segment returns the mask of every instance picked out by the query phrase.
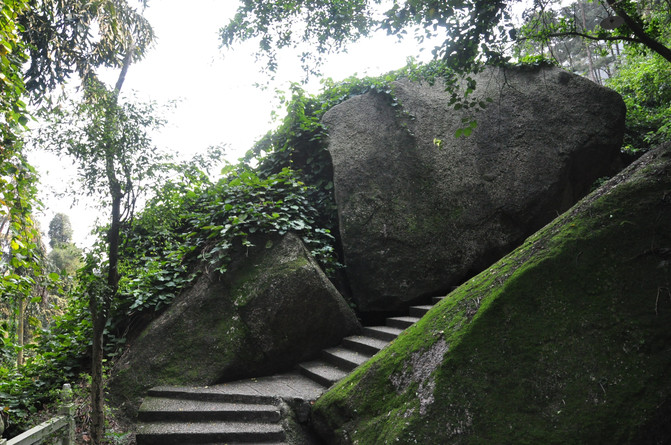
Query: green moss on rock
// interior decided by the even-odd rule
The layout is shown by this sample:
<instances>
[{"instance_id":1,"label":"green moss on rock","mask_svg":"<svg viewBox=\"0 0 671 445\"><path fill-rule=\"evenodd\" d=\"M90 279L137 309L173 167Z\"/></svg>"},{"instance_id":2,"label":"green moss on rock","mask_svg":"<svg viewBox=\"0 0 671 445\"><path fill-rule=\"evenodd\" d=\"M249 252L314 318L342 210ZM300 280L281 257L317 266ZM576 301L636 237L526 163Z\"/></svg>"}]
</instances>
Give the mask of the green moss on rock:
<instances>
[{"instance_id":1,"label":"green moss on rock","mask_svg":"<svg viewBox=\"0 0 671 445\"><path fill-rule=\"evenodd\" d=\"M668 416L671 412L671 290L671 150L668 146L648 155L525 242L521 247L453 292L416 325L368 363L316 401L314 416L321 431L333 443L577 444L592 443L665 443L671 439ZM394 385L394 381L417 364L417 359L441 342L446 345L444 354L430 372L425 371L414 384ZM431 397L421 394L423 383L432 389Z\"/></svg>"}]
</instances>

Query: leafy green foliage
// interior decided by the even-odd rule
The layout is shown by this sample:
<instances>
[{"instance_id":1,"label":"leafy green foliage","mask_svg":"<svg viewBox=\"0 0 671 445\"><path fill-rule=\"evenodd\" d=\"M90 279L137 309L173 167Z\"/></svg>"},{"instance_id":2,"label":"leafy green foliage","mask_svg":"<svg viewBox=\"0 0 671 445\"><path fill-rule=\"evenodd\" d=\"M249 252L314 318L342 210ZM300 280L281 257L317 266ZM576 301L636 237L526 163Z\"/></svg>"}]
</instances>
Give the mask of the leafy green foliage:
<instances>
[{"instance_id":1,"label":"leafy green foliage","mask_svg":"<svg viewBox=\"0 0 671 445\"><path fill-rule=\"evenodd\" d=\"M603 76L610 77L618 61L619 45L618 41L601 40L597 38L603 30L600 24L606 12L599 2L582 0L555 10L550 2L541 8L531 11L526 11L523 18L524 22L518 32L518 43L514 49L516 55L521 61L531 63L535 61L545 60L600 83ZM583 35L591 38L581 37Z\"/></svg>"},{"instance_id":2,"label":"leafy green foliage","mask_svg":"<svg viewBox=\"0 0 671 445\"><path fill-rule=\"evenodd\" d=\"M50 269L55 273L59 274L64 277L73 277L82 264L81 260L83 255L82 250L73 244L69 243L67 244L62 244L54 248L49 252L48 257Z\"/></svg>"},{"instance_id":3,"label":"leafy green foliage","mask_svg":"<svg viewBox=\"0 0 671 445\"><path fill-rule=\"evenodd\" d=\"M31 353L24 366L19 369L9 366L0 366L0 407L7 413L10 424L9 434L19 433L31 425L31 418L44 404L56 400L58 396L57 390L65 382L74 382L82 365L82 361L90 347L91 325L86 312L85 300L73 298L66 313L56 319L50 329L41 331L37 343L26 346Z\"/></svg>"},{"instance_id":4,"label":"leafy green foliage","mask_svg":"<svg viewBox=\"0 0 671 445\"><path fill-rule=\"evenodd\" d=\"M302 53L301 61L306 72L316 72L324 54L342 50L349 43L369 35L378 28L401 39L411 30L420 44L428 40L445 39L433 49L434 58L447 61L453 67L472 67L478 58L498 62L506 59L503 53L504 45L511 40L506 27L497 25L510 19L507 7L516 1L452 0L448 1L416 0L388 4L383 9L379 0L331 0L327 1L301 0L265 1L245 1L239 7L236 15L221 31L222 45L229 47L241 41L253 39L259 43L258 56L266 59L268 69L273 72L277 66L277 51L286 47L297 47L307 44L313 50Z\"/></svg>"},{"instance_id":5,"label":"leafy green foliage","mask_svg":"<svg viewBox=\"0 0 671 445\"><path fill-rule=\"evenodd\" d=\"M157 105L152 102L145 103L137 102L130 98L117 105L112 92L106 91L102 84L89 84L86 99L79 103L72 101L44 111L42 116L49 125L42 126L35 139L35 144L43 149L70 157L81 166L78 172L83 191L89 196L94 197L101 208L109 208L111 199L108 188L108 158L111 154L114 158L126 207L132 211L136 199L156 174L166 156L157 151L150 138L150 132L161 127L166 122L157 112Z\"/></svg>"},{"instance_id":6,"label":"leafy green foliage","mask_svg":"<svg viewBox=\"0 0 671 445\"><path fill-rule=\"evenodd\" d=\"M99 67L120 68L123 64L124 56L131 50L134 54L134 60L139 60L150 46L154 38L153 30L148 22L132 3L142 6L144 1L131 2L124 0L87 1L79 0L29 0L30 8L24 10L18 19L21 39L29 46L29 62L25 75L27 89L35 94L34 99L41 101L47 93L66 81L74 74L84 81L89 81L95 77L95 69Z\"/></svg>"},{"instance_id":7,"label":"leafy green foliage","mask_svg":"<svg viewBox=\"0 0 671 445\"><path fill-rule=\"evenodd\" d=\"M41 274L41 250L39 234L30 216L37 191L35 184L36 178L34 169L21 158L16 157L10 162L0 164L0 196L4 197L0 210L0 230L8 235L2 242L4 251L8 254L0 260L0 298L25 298L30 295L35 282L34 278Z\"/></svg>"},{"instance_id":8,"label":"leafy green foliage","mask_svg":"<svg viewBox=\"0 0 671 445\"><path fill-rule=\"evenodd\" d=\"M283 235L291 231L301 236L307 247L328 272L337 266L333 252L333 239L329 232L316 224L317 212L310 204L307 197L308 188L295 177L292 171L286 168L263 179L252 170L242 166L235 168L229 167L228 175L213 185L198 181L188 190L171 181L162 188L167 193L160 193L150 201L129 230L125 233L123 277L120 283L120 293L123 297L126 310L133 312L149 308L159 309L170 302L178 292L194 279L202 266L222 273L226 271L234 249L252 246L257 239L269 240L268 235Z\"/></svg>"},{"instance_id":9,"label":"leafy green foliage","mask_svg":"<svg viewBox=\"0 0 671 445\"><path fill-rule=\"evenodd\" d=\"M608 80L607 85L621 94L627 106L627 116L624 149L630 151L646 150L664 142L671 141L671 70L667 61L658 55L645 55L629 53L615 77Z\"/></svg>"},{"instance_id":10,"label":"leafy green foliage","mask_svg":"<svg viewBox=\"0 0 671 445\"><path fill-rule=\"evenodd\" d=\"M316 72L324 54L342 50L349 43L367 36L378 28L403 40L411 31L421 48L428 42L434 46L432 53L435 60L442 60L455 70L466 72L477 69L479 61L497 65L509 61L511 47L540 45L540 49L554 47L554 54L563 50L555 40L577 37L591 41L622 42L655 51L671 62L671 50L661 43L666 40L669 28L668 16L657 14L669 8L667 2L600 0L588 8L602 18L610 14L621 16L624 23L614 29L605 29L595 20L597 16L590 17L589 24L580 13L566 6L561 13L556 12L563 3L557 0L537 0L527 6L523 17L526 23L520 28L513 14L523 3L519 0L484 1L480 0L452 0L439 2L434 0L414 0L384 4L376 0L336 0L317 2L310 0L243 1L236 15L221 31L221 42L226 48L245 40L256 40L259 44L258 56L266 59L268 69L273 72L277 66L277 51L287 47L308 46L313 49L314 57L306 50L301 59L306 73Z\"/></svg>"},{"instance_id":11,"label":"leafy green foliage","mask_svg":"<svg viewBox=\"0 0 671 445\"><path fill-rule=\"evenodd\" d=\"M292 0L288 1L245 1L234 18L221 32L222 45L230 46L239 41L253 38L259 41L259 52L268 54L267 66L272 71L276 70L277 64L274 48L295 47L298 41L309 41L314 44L315 51L307 51L302 54L301 60L305 69L317 72L313 68L321 62L323 54L342 49L344 44L367 35L377 22L373 16L373 5L361 0L347 1L336 1ZM298 29L296 22L304 23L303 29Z\"/></svg>"},{"instance_id":12,"label":"leafy green foliage","mask_svg":"<svg viewBox=\"0 0 671 445\"><path fill-rule=\"evenodd\" d=\"M27 2L22 0L0 2L0 114L2 118L0 122L0 230L3 235L0 244L3 254L0 260L0 304L23 309L25 301L30 299L36 277L40 274L40 250L39 235L30 216L35 202L36 190L35 184L36 178L35 172L22 155L18 136L28 119L23 98L25 90L22 67L26 59L26 44L20 37L21 28L17 23L18 16L27 10ZM23 317L20 309L19 317Z\"/></svg>"},{"instance_id":13,"label":"leafy green foliage","mask_svg":"<svg viewBox=\"0 0 671 445\"><path fill-rule=\"evenodd\" d=\"M12 1L3 1L0 6L0 111L4 117L0 125L0 135L3 147L0 153L0 160L5 161L10 158L13 151L12 147L16 140L16 131L27 122L24 103L22 99L25 88L22 70L22 66L26 59L26 45L20 36L21 28L17 23L17 17L27 10L27 0L14 0Z\"/></svg>"}]
</instances>

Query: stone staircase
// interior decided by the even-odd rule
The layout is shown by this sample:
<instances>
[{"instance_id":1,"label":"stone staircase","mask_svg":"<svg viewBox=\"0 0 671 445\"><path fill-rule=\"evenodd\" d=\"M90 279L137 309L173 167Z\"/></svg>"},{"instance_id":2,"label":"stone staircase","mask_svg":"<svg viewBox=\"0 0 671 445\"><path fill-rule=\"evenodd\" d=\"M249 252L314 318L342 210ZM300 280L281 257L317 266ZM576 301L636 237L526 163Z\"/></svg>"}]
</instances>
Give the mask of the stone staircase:
<instances>
[{"instance_id":1,"label":"stone staircase","mask_svg":"<svg viewBox=\"0 0 671 445\"><path fill-rule=\"evenodd\" d=\"M433 305L410 306L408 316L386 318L386 326L376 326L364 327L361 335L346 337L339 346L323 350L320 358L316 360L299 364L298 368L302 374L326 387L329 387L346 376L358 366L362 364L393 340L404 330L416 322L430 309Z\"/></svg>"},{"instance_id":2,"label":"stone staircase","mask_svg":"<svg viewBox=\"0 0 671 445\"><path fill-rule=\"evenodd\" d=\"M298 422L306 420L309 415L309 404L326 391L333 384L346 376L354 369L369 359L399 335L402 331L417 322L433 305L410 306L408 316L388 317L384 326L364 327L361 334L344 338L341 345L323 350L319 359L299 364L296 371L274 376L245 380L207 387L159 387L151 389L140 408L138 418L137 445L159 444L163 445L178 444L283 444L287 438L288 427L283 411L283 401L289 401L294 411L300 411ZM433 304L438 301L443 297L434 297Z\"/></svg>"}]
</instances>

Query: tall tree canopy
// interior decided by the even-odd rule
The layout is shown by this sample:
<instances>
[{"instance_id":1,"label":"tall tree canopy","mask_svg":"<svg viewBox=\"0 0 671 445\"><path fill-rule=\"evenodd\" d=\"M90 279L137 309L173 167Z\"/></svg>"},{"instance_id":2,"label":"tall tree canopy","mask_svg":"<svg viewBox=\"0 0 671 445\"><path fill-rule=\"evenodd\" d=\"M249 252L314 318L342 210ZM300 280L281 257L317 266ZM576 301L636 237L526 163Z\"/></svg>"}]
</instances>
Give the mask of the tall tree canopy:
<instances>
[{"instance_id":1,"label":"tall tree canopy","mask_svg":"<svg viewBox=\"0 0 671 445\"><path fill-rule=\"evenodd\" d=\"M272 71L277 67L277 50L287 47L310 47L301 55L305 70L313 73L325 54L341 50L348 44L379 29L403 39L410 31L421 45L427 39L440 42L433 48L433 58L445 60L450 67L465 70L473 69L475 63L483 61L494 63L507 60L512 46L521 38L544 38L550 35L579 35L585 38L616 41L638 44L658 53L671 63L671 51L662 43L669 30L669 0L598 0L604 10L604 17L620 17L611 23L619 25L613 29L607 23L589 32L581 31L576 20L564 20L560 27L549 27L536 34L519 35L520 23L513 19L516 9L527 7L525 17L531 17L531 11L544 11L560 4L560 0L396 0L389 2L378 0L263 0L259 1L243 0L235 16L221 31L222 46L229 47L241 41L254 39L259 42L258 56L266 59L268 68Z\"/></svg>"},{"instance_id":2,"label":"tall tree canopy","mask_svg":"<svg viewBox=\"0 0 671 445\"><path fill-rule=\"evenodd\" d=\"M73 231L68 215L61 213L57 213L52 219L49 224L48 234L50 238L49 244L53 248L62 244L71 243L72 239Z\"/></svg>"},{"instance_id":3,"label":"tall tree canopy","mask_svg":"<svg viewBox=\"0 0 671 445\"><path fill-rule=\"evenodd\" d=\"M97 1L77 0L29 0L29 6L19 17L21 38L28 44L28 68L25 74L26 88L41 95L75 75L86 81L95 75L95 69L101 67L122 68L125 55L131 50L129 41L133 46L134 60L140 57L149 47L154 39L153 30L148 22L133 4L145 5L147 0L138 0L132 3L127 0L101 0Z\"/></svg>"}]
</instances>

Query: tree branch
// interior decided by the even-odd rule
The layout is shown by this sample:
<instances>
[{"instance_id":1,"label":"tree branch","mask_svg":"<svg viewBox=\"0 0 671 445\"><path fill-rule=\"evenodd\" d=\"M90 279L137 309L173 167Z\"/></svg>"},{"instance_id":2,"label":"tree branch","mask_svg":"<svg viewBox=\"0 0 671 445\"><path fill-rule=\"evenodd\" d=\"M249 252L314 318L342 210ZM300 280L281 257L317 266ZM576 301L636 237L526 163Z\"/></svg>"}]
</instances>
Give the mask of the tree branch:
<instances>
[{"instance_id":1,"label":"tree branch","mask_svg":"<svg viewBox=\"0 0 671 445\"><path fill-rule=\"evenodd\" d=\"M132 58L135 47L134 44L131 44L126 55L125 55L121 71L117 80L115 87L115 94L118 95L125 81L126 76L131 63L132 63Z\"/></svg>"},{"instance_id":2,"label":"tree branch","mask_svg":"<svg viewBox=\"0 0 671 445\"><path fill-rule=\"evenodd\" d=\"M640 42L670 62L671 62L671 50L653 38L649 36L638 21L633 18L620 6L616 0L606 0L606 1L616 14L622 18L625 23L638 38Z\"/></svg>"},{"instance_id":3,"label":"tree branch","mask_svg":"<svg viewBox=\"0 0 671 445\"><path fill-rule=\"evenodd\" d=\"M609 41L613 42L618 41L625 41L633 43L644 43L639 39L634 37L624 36L596 36L588 34L575 31L565 31L567 32L556 33L552 33L548 34L548 37L578 37L590 40L599 41Z\"/></svg>"}]
</instances>

